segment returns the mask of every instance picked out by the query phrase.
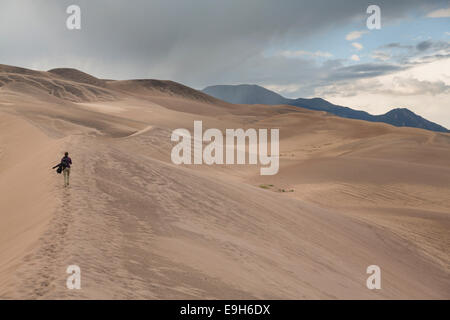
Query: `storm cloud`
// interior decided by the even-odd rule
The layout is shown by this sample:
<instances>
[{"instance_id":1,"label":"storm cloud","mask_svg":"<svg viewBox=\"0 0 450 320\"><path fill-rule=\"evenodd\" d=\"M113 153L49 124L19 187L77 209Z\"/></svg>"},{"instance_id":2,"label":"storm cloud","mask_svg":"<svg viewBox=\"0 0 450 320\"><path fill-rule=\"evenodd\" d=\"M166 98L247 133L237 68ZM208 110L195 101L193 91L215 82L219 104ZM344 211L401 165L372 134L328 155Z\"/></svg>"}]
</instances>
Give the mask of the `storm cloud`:
<instances>
[{"instance_id":1,"label":"storm cloud","mask_svg":"<svg viewBox=\"0 0 450 320\"><path fill-rule=\"evenodd\" d=\"M391 65L366 65L345 68L336 60L334 68L328 68L329 64L318 65L313 59L264 55L266 48L300 42L324 34L337 26L354 22L365 28L366 8L372 2L357 0L336 1L266 0L230 0L222 1L200 0L139 0L129 1L107 0L62 0L35 1L0 0L0 63L43 69L58 67L75 67L99 77L118 79L141 78L171 79L198 88L213 84L230 83L285 84L296 82L304 86L304 95L311 91L312 83L348 78L373 76L399 68ZM424 10L446 2L441 1L397 0L376 2L382 9L384 23L407 15L411 7ZM68 30L65 25L67 7L72 4L80 5L82 14L82 30Z\"/></svg>"}]
</instances>

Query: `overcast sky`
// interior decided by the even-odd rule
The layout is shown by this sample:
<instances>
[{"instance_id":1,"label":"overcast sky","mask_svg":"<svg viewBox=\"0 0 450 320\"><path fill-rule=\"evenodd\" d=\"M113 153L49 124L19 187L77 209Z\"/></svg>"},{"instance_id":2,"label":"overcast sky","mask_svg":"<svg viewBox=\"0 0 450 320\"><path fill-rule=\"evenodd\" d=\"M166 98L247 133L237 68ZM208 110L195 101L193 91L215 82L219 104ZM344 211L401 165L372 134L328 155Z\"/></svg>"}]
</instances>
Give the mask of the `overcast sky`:
<instances>
[{"instance_id":1,"label":"overcast sky","mask_svg":"<svg viewBox=\"0 0 450 320\"><path fill-rule=\"evenodd\" d=\"M385 112L394 107L405 107L450 129L450 1L390 0L386 1L342 0L338 1L266 0L139 0L128 1L108 0L83 1L79 0L0 0L0 63L44 70L59 67L73 67L102 78L119 79L144 78L171 79L201 90L207 85L248 83L261 85L288 97L310 97L319 96L332 102L377 114ZM73 3L81 7L81 30L67 30L66 25L66 8ZM366 25L366 9L371 3L381 7L381 30L369 30Z\"/></svg>"}]
</instances>

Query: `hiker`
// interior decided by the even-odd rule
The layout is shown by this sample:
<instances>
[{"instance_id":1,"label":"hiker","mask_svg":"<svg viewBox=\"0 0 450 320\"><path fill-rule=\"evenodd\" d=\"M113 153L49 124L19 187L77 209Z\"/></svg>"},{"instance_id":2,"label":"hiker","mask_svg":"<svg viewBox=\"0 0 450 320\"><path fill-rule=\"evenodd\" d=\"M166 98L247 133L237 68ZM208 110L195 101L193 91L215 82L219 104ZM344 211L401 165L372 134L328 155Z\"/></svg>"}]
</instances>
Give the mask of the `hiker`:
<instances>
[{"instance_id":1,"label":"hiker","mask_svg":"<svg viewBox=\"0 0 450 320\"><path fill-rule=\"evenodd\" d=\"M64 156L59 164L53 167L53 169L58 168L57 171L57 173L63 173L64 179L64 187L69 186L70 168L72 164L72 160L71 159L68 155L69 155L68 152L65 152Z\"/></svg>"}]
</instances>

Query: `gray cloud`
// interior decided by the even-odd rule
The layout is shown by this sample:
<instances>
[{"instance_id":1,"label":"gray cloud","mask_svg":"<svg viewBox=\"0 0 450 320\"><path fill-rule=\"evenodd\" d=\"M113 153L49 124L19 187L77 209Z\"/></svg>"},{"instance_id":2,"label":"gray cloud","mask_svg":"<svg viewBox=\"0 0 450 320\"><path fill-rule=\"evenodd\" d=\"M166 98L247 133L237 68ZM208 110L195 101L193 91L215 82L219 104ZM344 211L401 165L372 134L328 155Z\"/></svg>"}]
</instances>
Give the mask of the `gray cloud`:
<instances>
[{"instance_id":1,"label":"gray cloud","mask_svg":"<svg viewBox=\"0 0 450 320\"><path fill-rule=\"evenodd\" d=\"M340 25L358 22L365 28L365 10L372 1L358 0L334 1L318 0L314 1L290 0L279 1L269 0L226 0L221 1L201 0L139 0L129 1L107 0L49 0L40 2L28 0L0 0L0 63L39 68L74 67L101 77L120 79L131 78L152 78L171 79L198 88L217 83L299 84L302 88L299 94L310 95L313 86L329 81L374 76L394 71L400 68L390 65L367 65L344 67L340 61L334 60L321 65L307 59L291 59L284 57L266 57L263 52L269 47L305 41L315 36L320 36ZM412 8L426 10L446 1L401 0L393 1L381 0L376 3L382 7L384 22L404 17ZM79 4L82 10L82 31L70 31L65 28L66 7L71 4Z\"/></svg>"},{"instance_id":2,"label":"gray cloud","mask_svg":"<svg viewBox=\"0 0 450 320\"><path fill-rule=\"evenodd\" d=\"M416 45L417 50L422 51L428 50L428 49L432 47L433 43L432 41L428 40L420 42Z\"/></svg>"},{"instance_id":3,"label":"gray cloud","mask_svg":"<svg viewBox=\"0 0 450 320\"><path fill-rule=\"evenodd\" d=\"M331 81L340 80L345 80L355 78L370 78L379 76L391 73L400 71L405 69L405 67L397 65L381 63L368 63L364 64L361 64L344 67L338 69L331 73L327 78L327 80L333 80Z\"/></svg>"},{"instance_id":4,"label":"gray cloud","mask_svg":"<svg viewBox=\"0 0 450 320\"><path fill-rule=\"evenodd\" d=\"M405 45L398 42L393 42L395 43L390 43L382 46L381 48L387 48L404 49L412 49L415 47L411 45Z\"/></svg>"},{"instance_id":5,"label":"gray cloud","mask_svg":"<svg viewBox=\"0 0 450 320\"><path fill-rule=\"evenodd\" d=\"M394 80L394 85L400 89L389 91L388 93L395 95L422 95L424 94L429 95L446 94L450 93L450 86L445 84L443 81L430 81L420 80L412 78L404 78L396 77Z\"/></svg>"},{"instance_id":6,"label":"gray cloud","mask_svg":"<svg viewBox=\"0 0 450 320\"><path fill-rule=\"evenodd\" d=\"M441 94L450 94L450 86L445 84L443 81L432 81L420 80L412 78L398 77L394 77L392 84L392 88L387 88L377 79L372 79L363 82L359 81L353 81L342 82L325 86L317 90L321 95L331 96L350 97L356 96L361 92L368 94L376 94L389 95L397 97L402 96L411 96L428 95L433 96Z\"/></svg>"},{"instance_id":7,"label":"gray cloud","mask_svg":"<svg viewBox=\"0 0 450 320\"><path fill-rule=\"evenodd\" d=\"M450 42L427 40L419 42L415 45L408 45L397 42L384 45L380 47L372 53L372 58L382 61L391 61L403 66L405 68L411 67L415 65L432 62L437 60L449 58L450 54ZM399 51L395 49L402 49Z\"/></svg>"}]
</instances>

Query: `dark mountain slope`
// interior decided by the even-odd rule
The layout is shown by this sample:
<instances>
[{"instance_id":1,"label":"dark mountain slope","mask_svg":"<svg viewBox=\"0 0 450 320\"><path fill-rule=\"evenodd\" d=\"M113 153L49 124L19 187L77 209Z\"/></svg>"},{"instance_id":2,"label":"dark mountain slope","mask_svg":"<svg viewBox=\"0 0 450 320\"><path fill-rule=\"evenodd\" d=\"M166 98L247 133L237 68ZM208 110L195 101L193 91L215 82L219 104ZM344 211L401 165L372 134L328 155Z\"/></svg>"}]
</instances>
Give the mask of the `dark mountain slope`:
<instances>
[{"instance_id":1,"label":"dark mountain slope","mask_svg":"<svg viewBox=\"0 0 450 320\"><path fill-rule=\"evenodd\" d=\"M324 111L340 117L376 122L381 122L401 127L411 127L424 129L439 132L450 132L445 128L437 124L427 120L406 108L394 109L382 115L373 115L361 110L355 110L347 107L335 105L323 99L319 98L306 99L302 98L294 99L289 99L262 87L255 85L217 85L204 88L203 92L228 102L240 104L255 104L278 105L283 104L295 106L318 111Z\"/></svg>"}]
</instances>

